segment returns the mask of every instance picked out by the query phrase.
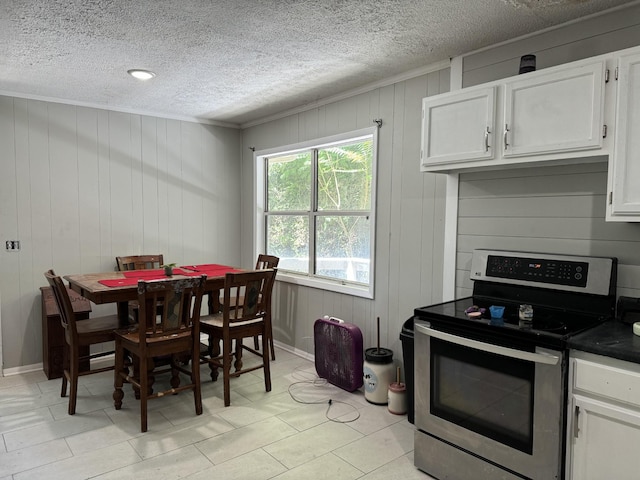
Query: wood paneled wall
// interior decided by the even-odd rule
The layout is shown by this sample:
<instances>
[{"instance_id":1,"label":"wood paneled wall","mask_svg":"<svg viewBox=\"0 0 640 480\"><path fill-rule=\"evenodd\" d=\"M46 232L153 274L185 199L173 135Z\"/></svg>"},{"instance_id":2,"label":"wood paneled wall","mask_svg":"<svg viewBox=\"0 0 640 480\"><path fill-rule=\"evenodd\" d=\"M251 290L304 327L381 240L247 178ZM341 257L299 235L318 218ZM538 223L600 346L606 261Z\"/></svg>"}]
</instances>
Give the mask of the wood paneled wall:
<instances>
[{"instance_id":1,"label":"wood paneled wall","mask_svg":"<svg viewBox=\"0 0 640 480\"><path fill-rule=\"evenodd\" d=\"M36 364L42 361L41 317L38 287L45 285L43 271L53 267L59 275L114 270L116 254L162 253L167 262L190 263L217 261L238 265L240 258L239 192L241 135L239 130L195 123L54 103L0 96L0 237L3 247L0 251L0 290L2 294L2 351L5 369ZM20 252L5 252L3 240L21 240ZM115 310L112 306L94 306L95 314Z\"/></svg>"},{"instance_id":2,"label":"wood paneled wall","mask_svg":"<svg viewBox=\"0 0 640 480\"><path fill-rule=\"evenodd\" d=\"M384 120L379 135L377 178L376 282L375 299L370 300L279 282L275 287L274 334L276 339L299 350L313 353L313 322L326 314L354 323L362 329L366 349L376 345L376 318L380 316L381 332L381 345L392 349L397 359L403 358L399 336L404 322L413 312L413 308L441 300L442 294L442 265L445 176L419 173L419 160L421 129L421 98L449 91L449 72L447 68L267 123L243 130L243 154L242 189L254 191L255 161L250 147L260 150L277 147L371 126L376 118ZM255 197L243 197L242 213L243 253L252 252Z\"/></svg>"}]
</instances>

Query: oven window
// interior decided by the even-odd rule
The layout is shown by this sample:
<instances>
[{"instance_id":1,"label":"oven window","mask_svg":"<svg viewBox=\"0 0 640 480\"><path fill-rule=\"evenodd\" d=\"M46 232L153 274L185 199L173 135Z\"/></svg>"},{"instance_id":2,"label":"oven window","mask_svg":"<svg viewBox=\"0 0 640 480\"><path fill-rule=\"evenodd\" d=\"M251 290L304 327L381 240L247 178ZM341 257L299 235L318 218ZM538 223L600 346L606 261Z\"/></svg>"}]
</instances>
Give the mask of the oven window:
<instances>
[{"instance_id":1,"label":"oven window","mask_svg":"<svg viewBox=\"0 0 640 480\"><path fill-rule=\"evenodd\" d=\"M448 421L529 454L532 454L533 438L533 409L535 364L531 362L515 359L445 342L431 337L431 413Z\"/></svg>"}]
</instances>

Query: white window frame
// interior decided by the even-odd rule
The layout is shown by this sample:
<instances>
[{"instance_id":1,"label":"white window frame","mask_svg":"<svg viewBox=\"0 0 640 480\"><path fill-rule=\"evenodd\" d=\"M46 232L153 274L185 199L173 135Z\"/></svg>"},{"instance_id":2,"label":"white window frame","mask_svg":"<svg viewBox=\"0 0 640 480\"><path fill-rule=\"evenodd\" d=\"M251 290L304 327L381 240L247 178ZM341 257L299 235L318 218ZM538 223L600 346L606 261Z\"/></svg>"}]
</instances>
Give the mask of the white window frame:
<instances>
[{"instance_id":1,"label":"white window frame","mask_svg":"<svg viewBox=\"0 0 640 480\"><path fill-rule=\"evenodd\" d=\"M284 155L301 150L308 150L312 148L322 148L334 143L357 139L366 136L372 135L372 168L371 203L370 220L371 224L369 285L361 285L346 282L338 279L334 280L307 274L279 270L277 280L294 284L370 299L374 299L375 283L375 255L377 184L378 127L372 127L284 146L254 152L255 173L254 178L254 187L256 203L254 224L255 228L254 247L255 252L254 259L260 253L264 253L266 246L265 209L265 157L276 155Z\"/></svg>"}]
</instances>

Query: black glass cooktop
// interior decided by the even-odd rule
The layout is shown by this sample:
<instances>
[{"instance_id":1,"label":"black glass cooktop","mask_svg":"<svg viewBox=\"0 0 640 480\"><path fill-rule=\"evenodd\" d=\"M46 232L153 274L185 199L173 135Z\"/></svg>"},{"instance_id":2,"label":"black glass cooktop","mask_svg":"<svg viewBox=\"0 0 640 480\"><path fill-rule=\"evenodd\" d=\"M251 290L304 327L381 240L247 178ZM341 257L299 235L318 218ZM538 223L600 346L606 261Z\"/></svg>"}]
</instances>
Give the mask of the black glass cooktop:
<instances>
[{"instance_id":1,"label":"black glass cooktop","mask_svg":"<svg viewBox=\"0 0 640 480\"><path fill-rule=\"evenodd\" d=\"M610 317L546 307L533 304L533 317L530 324L521 323L519 316L519 304L502 301L492 301L477 297L467 297L458 300L417 308L414 313L418 319L429 321L434 328L481 339L499 344L515 343L520 347L527 344L531 349L536 346L545 346L553 348L566 348L566 342L571 335L593 327L609 319ZM491 319L489 309L491 305L505 306L502 322Z\"/></svg>"}]
</instances>

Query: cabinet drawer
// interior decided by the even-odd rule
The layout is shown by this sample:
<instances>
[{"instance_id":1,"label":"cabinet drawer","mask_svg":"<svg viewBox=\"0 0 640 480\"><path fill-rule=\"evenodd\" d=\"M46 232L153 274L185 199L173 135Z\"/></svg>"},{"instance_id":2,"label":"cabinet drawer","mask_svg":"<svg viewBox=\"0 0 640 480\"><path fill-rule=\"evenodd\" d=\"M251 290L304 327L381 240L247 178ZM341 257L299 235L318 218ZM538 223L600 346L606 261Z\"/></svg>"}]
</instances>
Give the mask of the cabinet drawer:
<instances>
[{"instance_id":1,"label":"cabinet drawer","mask_svg":"<svg viewBox=\"0 0 640 480\"><path fill-rule=\"evenodd\" d=\"M635 365L633 370L624 369L616 366L601 364L579 359L574 359L574 390L580 390L640 407L640 371Z\"/></svg>"}]
</instances>

